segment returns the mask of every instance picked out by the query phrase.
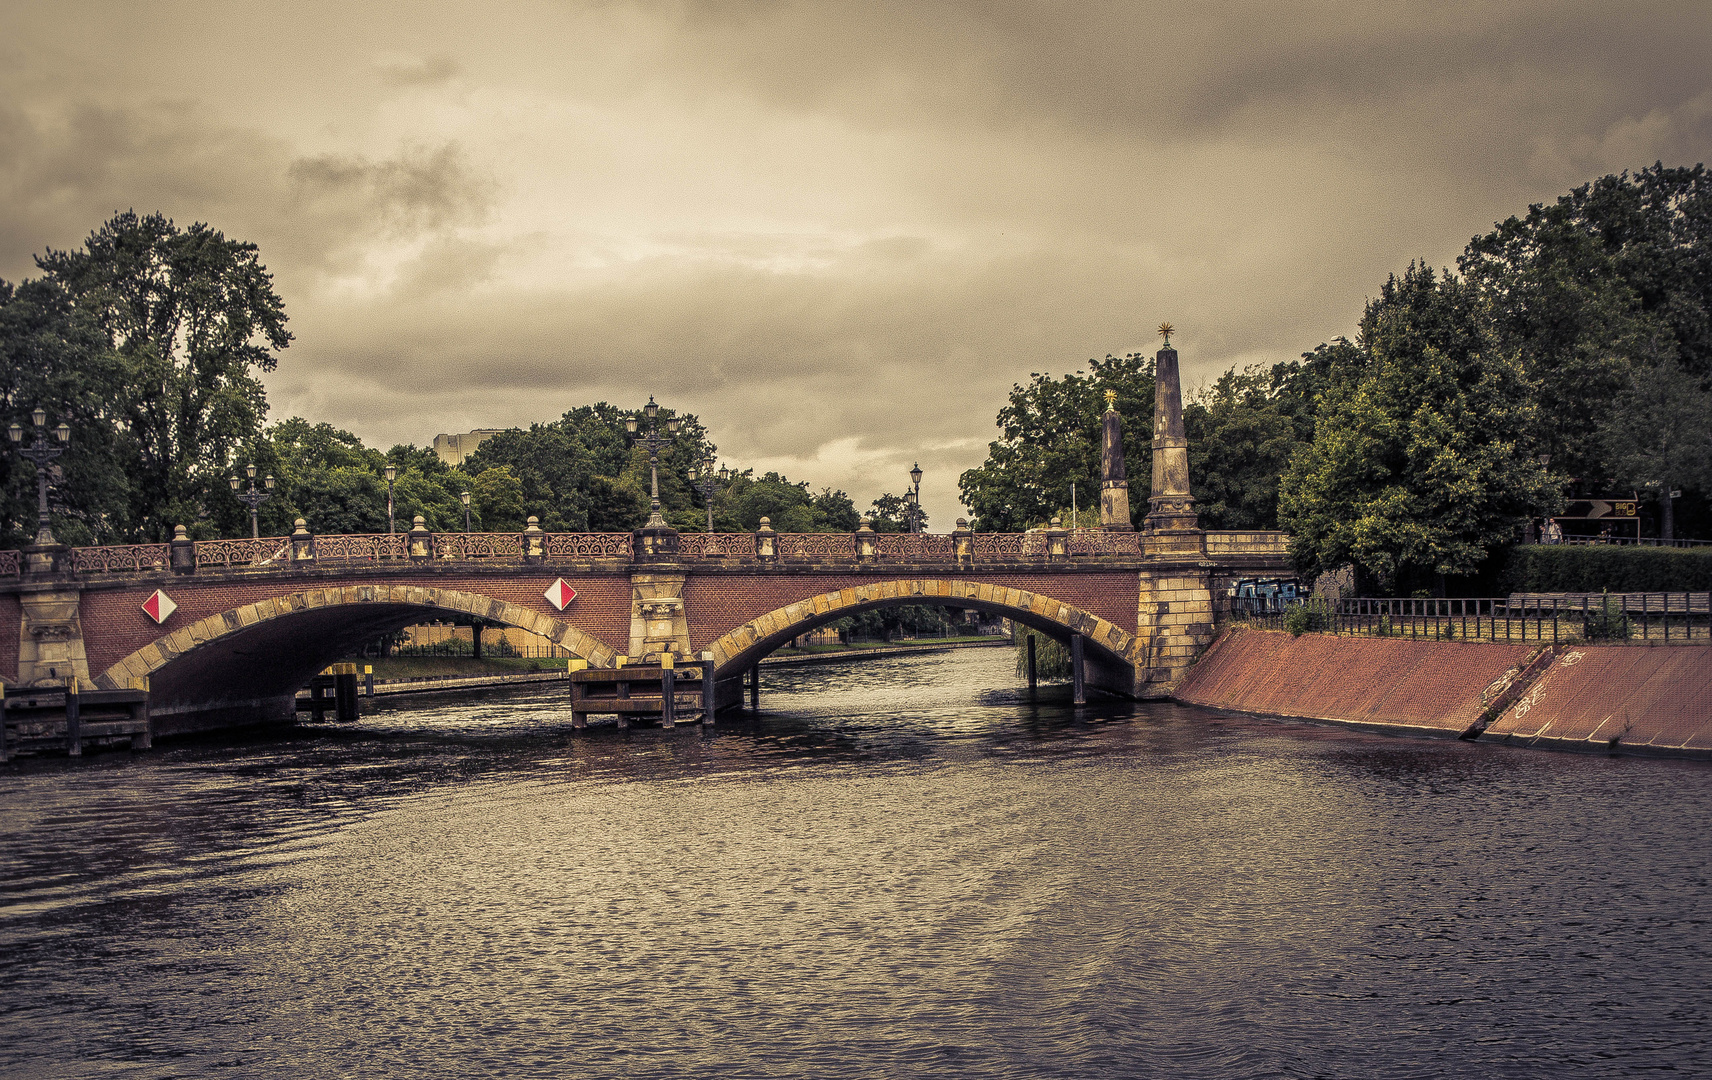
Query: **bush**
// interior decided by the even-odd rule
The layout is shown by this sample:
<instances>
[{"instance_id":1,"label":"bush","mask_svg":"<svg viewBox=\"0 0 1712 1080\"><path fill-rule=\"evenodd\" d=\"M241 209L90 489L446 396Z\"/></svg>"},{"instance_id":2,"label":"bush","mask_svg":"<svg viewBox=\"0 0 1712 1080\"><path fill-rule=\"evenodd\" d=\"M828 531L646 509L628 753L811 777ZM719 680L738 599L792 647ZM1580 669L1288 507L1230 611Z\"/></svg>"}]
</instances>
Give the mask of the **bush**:
<instances>
[{"instance_id":1,"label":"bush","mask_svg":"<svg viewBox=\"0 0 1712 1080\"><path fill-rule=\"evenodd\" d=\"M1016 668L1018 676L1027 676L1027 640L1031 638L1036 641L1036 674L1038 679L1047 680L1069 679L1072 675L1070 654L1067 646L1037 631L1016 625L1014 636L1017 651Z\"/></svg>"},{"instance_id":2,"label":"bush","mask_svg":"<svg viewBox=\"0 0 1712 1080\"><path fill-rule=\"evenodd\" d=\"M1618 545L1524 545L1511 548L1499 555L1495 583L1497 594L1571 592L1712 591L1712 546L1697 548L1642 547Z\"/></svg>"},{"instance_id":3,"label":"bush","mask_svg":"<svg viewBox=\"0 0 1712 1080\"><path fill-rule=\"evenodd\" d=\"M1284 627L1294 636L1299 636L1305 632L1324 630L1329 623L1324 602L1313 597L1291 606L1285 614Z\"/></svg>"},{"instance_id":4,"label":"bush","mask_svg":"<svg viewBox=\"0 0 1712 1080\"><path fill-rule=\"evenodd\" d=\"M1629 619L1619 603L1606 592L1597 610L1590 610L1585 618L1583 636L1587 641L1606 640L1627 640L1630 636Z\"/></svg>"}]
</instances>

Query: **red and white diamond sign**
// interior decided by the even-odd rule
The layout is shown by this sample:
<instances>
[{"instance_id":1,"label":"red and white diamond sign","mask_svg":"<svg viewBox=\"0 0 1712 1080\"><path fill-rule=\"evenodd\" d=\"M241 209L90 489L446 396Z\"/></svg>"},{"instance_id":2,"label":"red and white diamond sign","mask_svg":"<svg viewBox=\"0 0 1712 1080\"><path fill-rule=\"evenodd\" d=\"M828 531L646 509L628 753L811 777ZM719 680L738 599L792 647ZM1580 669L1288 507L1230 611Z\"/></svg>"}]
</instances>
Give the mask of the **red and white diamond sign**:
<instances>
[{"instance_id":1,"label":"red and white diamond sign","mask_svg":"<svg viewBox=\"0 0 1712 1080\"><path fill-rule=\"evenodd\" d=\"M569 603L573 601L578 594L564 579L558 578L544 593L545 598L554 605L557 610L563 611Z\"/></svg>"},{"instance_id":2,"label":"red and white diamond sign","mask_svg":"<svg viewBox=\"0 0 1712 1080\"><path fill-rule=\"evenodd\" d=\"M158 624L163 624L177 608L177 604L162 590L157 589L141 606L144 612Z\"/></svg>"}]
</instances>

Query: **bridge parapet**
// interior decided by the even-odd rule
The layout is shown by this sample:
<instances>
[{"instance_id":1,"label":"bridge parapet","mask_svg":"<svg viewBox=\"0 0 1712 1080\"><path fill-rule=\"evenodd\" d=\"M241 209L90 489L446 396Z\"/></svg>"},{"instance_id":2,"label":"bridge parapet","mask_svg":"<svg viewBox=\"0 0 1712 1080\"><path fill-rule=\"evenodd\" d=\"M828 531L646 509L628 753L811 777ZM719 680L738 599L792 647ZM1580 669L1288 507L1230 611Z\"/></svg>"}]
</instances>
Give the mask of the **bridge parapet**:
<instances>
[{"instance_id":1,"label":"bridge parapet","mask_svg":"<svg viewBox=\"0 0 1712 1080\"><path fill-rule=\"evenodd\" d=\"M677 555L683 561L814 563L964 563L970 565L1042 564L1055 562L1136 561L1162 556L1219 562L1280 561L1288 557L1289 535L1278 531L1252 530L1187 533L1174 539L1186 542L1161 546L1144 533L1057 529L1012 533L784 533L682 533ZM320 565L408 565L425 557L411 554L410 534L333 534L313 537L313 547L294 552L295 537L195 541L181 573L207 568L294 571L309 563ZM518 561L631 564L639 562L632 533L434 533L425 548L433 560L489 562ZM191 543L182 539L174 543L117 545L71 548L66 563L74 575L160 574L174 568L173 548ZM21 577L26 568L18 551L0 551L0 578Z\"/></svg>"}]
</instances>

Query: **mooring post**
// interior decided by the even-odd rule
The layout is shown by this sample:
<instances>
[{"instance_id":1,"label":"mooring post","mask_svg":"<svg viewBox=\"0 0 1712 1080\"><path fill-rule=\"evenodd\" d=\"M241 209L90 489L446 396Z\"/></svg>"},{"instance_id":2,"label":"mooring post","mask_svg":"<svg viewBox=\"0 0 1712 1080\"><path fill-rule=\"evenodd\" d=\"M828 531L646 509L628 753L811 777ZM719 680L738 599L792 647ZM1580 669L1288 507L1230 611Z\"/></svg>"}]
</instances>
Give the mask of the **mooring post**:
<instances>
[{"instance_id":1,"label":"mooring post","mask_svg":"<svg viewBox=\"0 0 1712 1080\"><path fill-rule=\"evenodd\" d=\"M482 640L483 623L478 619L472 619L472 659L479 661L483 659Z\"/></svg>"},{"instance_id":2,"label":"mooring post","mask_svg":"<svg viewBox=\"0 0 1712 1080\"><path fill-rule=\"evenodd\" d=\"M0 683L0 762L9 761L9 738L6 719L6 704L4 683Z\"/></svg>"},{"instance_id":3,"label":"mooring post","mask_svg":"<svg viewBox=\"0 0 1712 1080\"><path fill-rule=\"evenodd\" d=\"M334 682L336 719L340 722L356 722L359 718L356 665L352 664L340 664L334 668Z\"/></svg>"},{"instance_id":4,"label":"mooring post","mask_svg":"<svg viewBox=\"0 0 1712 1080\"><path fill-rule=\"evenodd\" d=\"M364 695L371 698L374 696L375 692L373 665L364 665Z\"/></svg>"},{"instance_id":5,"label":"mooring post","mask_svg":"<svg viewBox=\"0 0 1712 1080\"><path fill-rule=\"evenodd\" d=\"M664 653L661 658L662 674L662 710L661 719L663 728L670 729L675 727L675 674L673 653Z\"/></svg>"},{"instance_id":6,"label":"mooring post","mask_svg":"<svg viewBox=\"0 0 1712 1080\"><path fill-rule=\"evenodd\" d=\"M1073 703L1079 705L1086 703L1083 666L1084 644L1083 634L1072 634L1071 639L1071 662L1073 686Z\"/></svg>"},{"instance_id":7,"label":"mooring post","mask_svg":"<svg viewBox=\"0 0 1712 1080\"><path fill-rule=\"evenodd\" d=\"M1026 666L1028 687L1032 690L1037 688L1036 637L1030 632L1026 637Z\"/></svg>"},{"instance_id":8,"label":"mooring post","mask_svg":"<svg viewBox=\"0 0 1712 1080\"><path fill-rule=\"evenodd\" d=\"M716 702L714 678L714 663L712 651L703 651L700 660L703 717L702 722L710 726L714 723Z\"/></svg>"},{"instance_id":9,"label":"mooring post","mask_svg":"<svg viewBox=\"0 0 1712 1080\"><path fill-rule=\"evenodd\" d=\"M750 707L752 711L759 711L760 690L759 679L759 668L758 663L750 668L750 683L749 687Z\"/></svg>"},{"instance_id":10,"label":"mooring post","mask_svg":"<svg viewBox=\"0 0 1712 1080\"><path fill-rule=\"evenodd\" d=\"M65 712L67 728L68 750L70 756L81 756L83 747L77 681L74 677L67 682L65 701Z\"/></svg>"}]
</instances>

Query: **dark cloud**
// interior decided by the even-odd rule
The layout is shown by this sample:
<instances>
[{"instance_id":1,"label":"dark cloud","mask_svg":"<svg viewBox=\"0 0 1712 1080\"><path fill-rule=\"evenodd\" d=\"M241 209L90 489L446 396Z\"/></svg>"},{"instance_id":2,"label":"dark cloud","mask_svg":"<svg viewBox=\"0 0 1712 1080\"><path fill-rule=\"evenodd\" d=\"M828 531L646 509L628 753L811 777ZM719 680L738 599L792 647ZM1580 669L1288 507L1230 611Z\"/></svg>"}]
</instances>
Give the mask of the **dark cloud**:
<instances>
[{"instance_id":1,"label":"dark cloud","mask_svg":"<svg viewBox=\"0 0 1712 1080\"><path fill-rule=\"evenodd\" d=\"M1283 360L1352 328L1365 298L1412 258L1443 264L1494 221L1608 171L1705 160L1712 145L1712 8L1702 5L1420 3L1187 5L954 0L618 2L492 9L476 24L462 6L421 3L397 21L309 1L272 22L216 4L89 18L43 7L21 11L0 50L0 276L20 277L44 245L73 245L117 209L159 210L258 242L287 302L297 340L269 383L275 414L330 420L378 442L427 442L436 432L549 419L577 403L659 398L701 413L726 455L873 497L919 457L935 522L953 519L955 474L980 461L1008 387L1032 371L1071 371L1093 356L1153 347L1149 326L1174 321L1191 383L1231 365Z\"/></svg>"}]
</instances>

